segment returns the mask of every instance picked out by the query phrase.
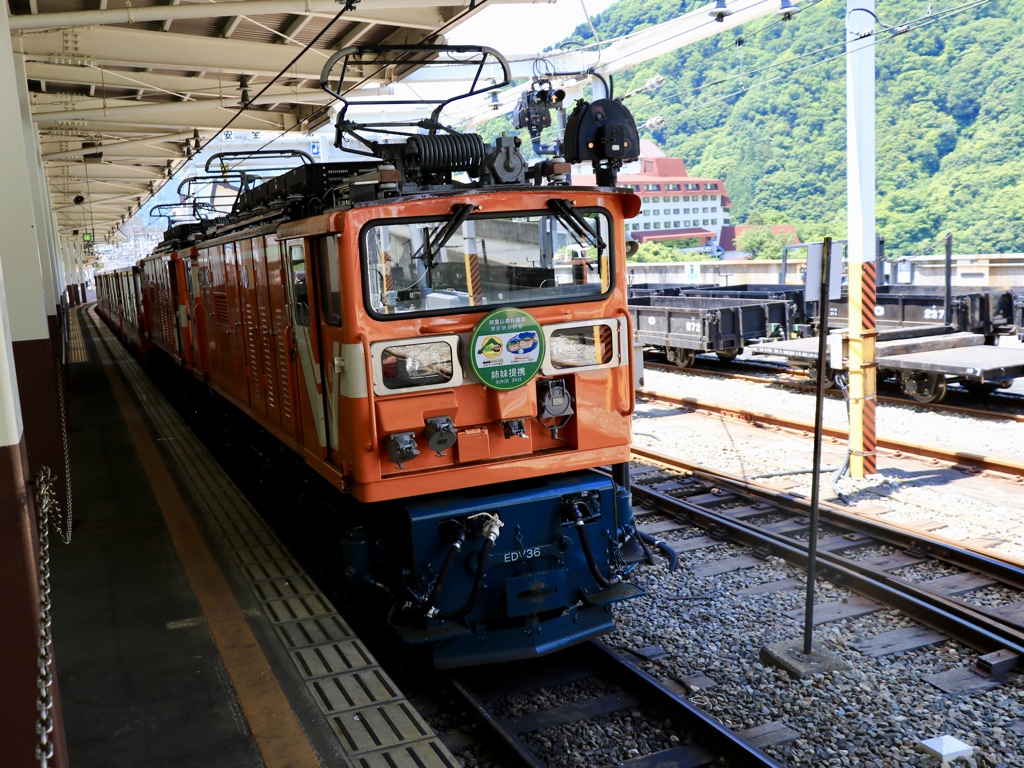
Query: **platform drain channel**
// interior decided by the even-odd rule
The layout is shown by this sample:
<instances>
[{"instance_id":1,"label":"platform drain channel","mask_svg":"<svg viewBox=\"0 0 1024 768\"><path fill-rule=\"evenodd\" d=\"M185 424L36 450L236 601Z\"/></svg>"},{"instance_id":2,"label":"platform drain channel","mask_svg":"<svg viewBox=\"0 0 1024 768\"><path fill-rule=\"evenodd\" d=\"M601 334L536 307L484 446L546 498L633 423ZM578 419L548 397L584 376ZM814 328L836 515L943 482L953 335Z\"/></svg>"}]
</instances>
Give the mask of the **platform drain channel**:
<instances>
[{"instance_id":1,"label":"platform drain channel","mask_svg":"<svg viewBox=\"0 0 1024 768\"><path fill-rule=\"evenodd\" d=\"M428 768L454 768L459 765L318 588L137 365L98 319L88 313L95 332L120 368L139 402L143 404L161 447L205 523L220 534L219 541L210 543L225 552L237 565L287 653L345 753L361 768L384 766Z\"/></svg>"}]
</instances>

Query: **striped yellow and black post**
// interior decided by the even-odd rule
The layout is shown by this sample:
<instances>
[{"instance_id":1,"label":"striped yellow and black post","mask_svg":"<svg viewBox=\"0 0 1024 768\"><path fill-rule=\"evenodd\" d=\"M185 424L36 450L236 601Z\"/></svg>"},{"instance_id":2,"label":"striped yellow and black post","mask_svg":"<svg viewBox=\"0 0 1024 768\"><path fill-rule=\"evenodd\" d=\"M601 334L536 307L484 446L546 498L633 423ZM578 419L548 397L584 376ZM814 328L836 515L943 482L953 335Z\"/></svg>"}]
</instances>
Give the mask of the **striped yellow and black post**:
<instances>
[{"instance_id":1,"label":"striped yellow and black post","mask_svg":"<svg viewBox=\"0 0 1024 768\"><path fill-rule=\"evenodd\" d=\"M875 454L876 448L875 413L876 401L875 324L876 288L875 282L876 264L874 259L858 264L851 259L849 274L849 310L848 355L850 411L850 427L849 440L851 477L862 478L877 471Z\"/></svg>"},{"instance_id":2,"label":"striped yellow and black post","mask_svg":"<svg viewBox=\"0 0 1024 768\"><path fill-rule=\"evenodd\" d=\"M599 364L605 364L611 361L614 353L613 338L612 328L608 325L603 323L596 327L598 339L597 350L598 358L596 362Z\"/></svg>"},{"instance_id":3,"label":"striped yellow and black post","mask_svg":"<svg viewBox=\"0 0 1024 768\"><path fill-rule=\"evenodd\" d=\"M479 257L476 253L468 252L465 253L465 261L467 285L470 305L475 306L482 303L482 280Z\"/></svg>"},{"instance_id":4,"label":"striped yellow and black post","mask_svg":"<svg viewBox=\"0 0 1024 768\"><path fill-rule=\"evenodd\" d=\"M876 407L877 365L875 361L876 319L876 262L872 261L862 264L862 322L864 358L862 362L864 373L863 426L863 474L867 475L877 473L876 450L877 443L876 428Z\"/></svg>"},{"instance_id":5,"label":"striped yellow and black post","mask_svg":"<svg viewBox=\"0 0 1024 768\"><path fill-rule=\"evenodd\" d=\"M387 251L383 251L384 288L386 293L394 290L394 279L392 259L390 255Z\"/></svg>"}]
</instances>

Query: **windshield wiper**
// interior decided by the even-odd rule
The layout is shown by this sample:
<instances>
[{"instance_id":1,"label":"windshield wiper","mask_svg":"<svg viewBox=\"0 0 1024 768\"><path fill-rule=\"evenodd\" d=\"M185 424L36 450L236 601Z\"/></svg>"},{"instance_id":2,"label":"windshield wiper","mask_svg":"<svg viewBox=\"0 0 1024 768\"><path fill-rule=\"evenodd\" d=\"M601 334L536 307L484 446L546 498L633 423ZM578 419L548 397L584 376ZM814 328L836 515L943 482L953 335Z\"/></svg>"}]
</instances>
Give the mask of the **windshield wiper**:
<instances>
[{"instance_id":1,"label":"windshield wiper","mask_svg":"<svg viewBox=\"0 0 1024 768\"><path fill-rule=\"evenodd\" d=\"M582 238L587 244L596 248L600 257L607 246L598 232L592 226L575 208L571 201L556 198L548 200L548 206L555 214L557 218L575 233L578 238Z\"/></svg>"},{"instance_id":2,"label":"windshield wiper","mask_svg":"<svg viewBox=\"0 0 1024 768\"><path fill-rule=\"evenodd\" d=\"M428 270L432 270L435 265L434 257L447 243L458 229L468 218L474 208L473 204L460 204L453 207L449 218L433 237L428 236L423 247L423 260Z\"/></svg>"}]
</instances>

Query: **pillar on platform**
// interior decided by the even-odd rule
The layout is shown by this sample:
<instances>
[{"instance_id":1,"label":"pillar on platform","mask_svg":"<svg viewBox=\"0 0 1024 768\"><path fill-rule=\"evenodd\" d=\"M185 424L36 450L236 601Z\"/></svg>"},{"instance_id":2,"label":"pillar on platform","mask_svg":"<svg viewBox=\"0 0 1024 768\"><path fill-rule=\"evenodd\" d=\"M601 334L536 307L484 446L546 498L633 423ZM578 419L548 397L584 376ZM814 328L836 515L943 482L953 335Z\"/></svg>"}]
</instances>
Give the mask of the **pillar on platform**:
<instances>
[{"instance_id":1,"label":"pillar on platform","mask_svg":"<svg viewBox=\"0 0 1024 768\"><path fill-rule=\"evenodd\" d=\"M57 389L60 347L52 345L49 309L55 302L55 284L45 276L43 263L56 255L40 251L30 175L29 153L38 153L38 141L25 128L28 93L19 87L7 15L0 13L0 100L10 107L0 112L0 140L5 148L5 200L0 213L0 319L0 580L0 613L4 618L4 630L0 634L0 681L5 695L0 696L0 739L5 767L30 768L40 765L35 753L37 745L40 609L35 511L28 480L45 464L63 479L65 469ZM54 730L50 735L57 748L49 766L67 766L54 665L51 664ZM45 270L52 277L48 263Z\"/></svg>"}]
</instances>

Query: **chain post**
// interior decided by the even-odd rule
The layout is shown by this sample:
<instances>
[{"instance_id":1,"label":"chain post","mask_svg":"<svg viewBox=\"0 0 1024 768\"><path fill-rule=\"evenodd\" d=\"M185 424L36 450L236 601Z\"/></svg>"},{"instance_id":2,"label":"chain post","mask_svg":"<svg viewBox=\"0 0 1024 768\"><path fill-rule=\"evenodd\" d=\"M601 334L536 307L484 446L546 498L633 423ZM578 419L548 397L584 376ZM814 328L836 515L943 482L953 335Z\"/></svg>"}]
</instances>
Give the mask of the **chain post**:
<instances>
[{"instance_id":1,"label":"chain post","mask_svg":"<svg viewBox=\"0 0 1024 768\"><path fill-rule=\"evenodd\" d=\"M52 526L67 544L70 540L70 513L67 517L66 538L56 523L59 511L54 484L56 477L49 467L45 466L34 476L36 511L39 545L38 579L39 599L39 635L38 648L37 707L39 714L36 730L39 739L36 749L36 757L42 768L47 768L54 755L54 743L51 737L54 727L52 711L54 701L52 692L53 676L51 669L53 661L51 584L50 575L49 533Z\"/></svg>"},{"instance_id":2,"label":"chain post","mask_svg":"<svg viewBox=\"0 0 1024 768\"><path fill-rule=\"evenodd\" d=\"M72 533L72 524L73 518L69 444L66 413L66 402L63 381L64 370L58 363L57 378L63 452L65 468L66 503L67 507L63 526L60 525L60 508L55 498L53 502L53 509L56 520L55 527L64 544L70 544Z\"/></svg>"}]
</instances>

